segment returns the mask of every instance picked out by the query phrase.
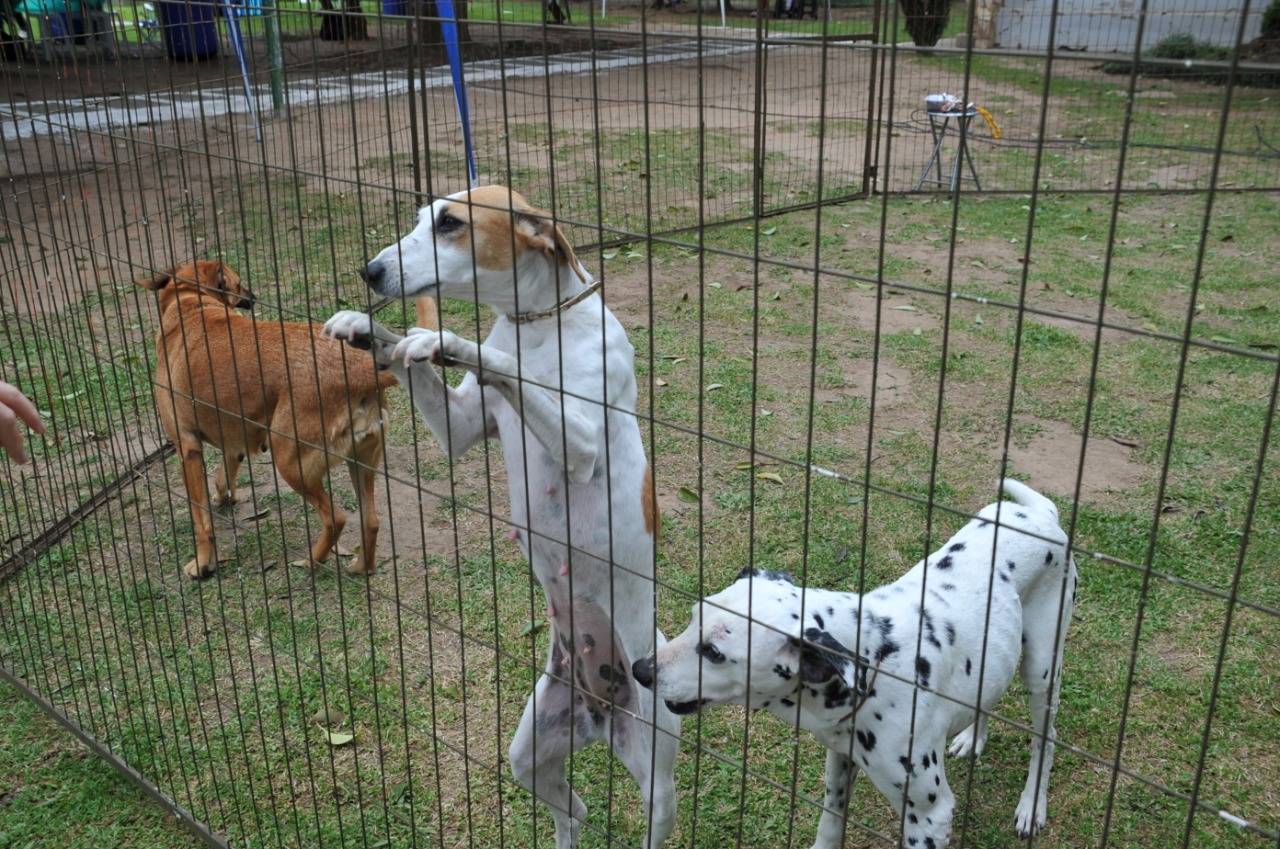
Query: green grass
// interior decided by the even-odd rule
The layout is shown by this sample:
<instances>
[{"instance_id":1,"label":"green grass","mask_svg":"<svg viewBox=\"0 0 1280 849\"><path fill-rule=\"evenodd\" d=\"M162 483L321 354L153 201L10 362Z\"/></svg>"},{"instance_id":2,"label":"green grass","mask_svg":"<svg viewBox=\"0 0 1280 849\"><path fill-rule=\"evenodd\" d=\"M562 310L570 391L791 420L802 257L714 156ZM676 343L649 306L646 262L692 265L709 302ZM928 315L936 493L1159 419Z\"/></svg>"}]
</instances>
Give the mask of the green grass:
<instances>
[{"instance_id":1,"label":"green grass","mask_svg":"<svg viewBox=\"0 0 1280 849\"><path fill-rule=\"evenodd\" d=\"M903 492L972 508L981 496L971 487L998 472L982 437L1003 430L1014 342L1020 339L1016 414L1082 427L1090 386L1094 393L1090 425L1096 437L1125 439L1148 482L1102 506L1082 505L1074 530L1077 545L1222 592L1230 592L1239 565L1241 597L1273 607L1277 599L1265 553L1280 531L1273 458L1268 462L1248 549L1241 552L1242 526L1267 416L1275 361L1193 347L1181 387L1177 383L1179 345L1146 333L1181 333L1189 314L1192 340L1272 353L1280 322L1258 291L1266 275L1246 268L1235 251L1209 251L1194 302L1194 251L1149 236L1135 258L1116 265L1111 320L1138 332L1133 338L1105 338L1098 371L1092 375L1093 334L1087 323L1070 330L1026 315L1019 338L1012 313L990 306L946 302L928 265L905 263L887 280L925 288L910 298L918 310L951 323L944 372L940 329L890 331L881 342L888 369L905 367L916 376L915 425L903 425L900 405L881 415L872 480ZM1277 770L1274 760L1254 761L1258 775L1225 752L1253 758L1258 737L1276 742L1275 731L1264 731L1270 690L1280 677L1262 647L1277 636L1277 622L1265 613L1238 611L1232 632L1222 637L1225 604L1157 577L1146 597L1139 595L1141 571L1087 558L1081 562L1083 599L1068 656L1068 692L1063 721L1085 751L1107 758L1120 731L1116 709L1131 685L1136 706L1124 733L1138 773L1189 793L1202 747L1207 747L1205 787L1229 806L1249 807L1252 782ZM808 573L810 583L856 587L864 579L858 553L862 499L857 489L816 478L805 486L802 467L776 467L784 484L763 483L736 465L749 454L674 434L659 441L655 458L698 455L700 473L676 480L701 492L706 521L681 523L668 537L663 556L689 579L669 578L680 600L671 628L683 623L682 609L701 582L718 589L743 562ZM708 329L703 384L684 389L661 359L660 418L701 405L709 434L739 440L753 422L750 399L705 390L726 358L716 328L739 327L753 314L769 344L753 397L769 396L766 406L800 413L755 422L757 443L770 448L803 427L808 329L769 320L778 303L796 317L808 315L811 295L778 283L759 276L782 301L744 291L704 288L698 305L663 314L664 333L653 337L661 355L686 352L696 326ZM1107 216L1090 216L1094 198L1047 200L1036 217L1085 223L1037 227L1030 305L1086 314L1101 294L1101 279L1080 273L1079 239L1105 240ZM922 554L922 512L877 495L867 505L871 586ZM1180 840L1186 805L1122 779L1113 837L1121 845L1164 845ZM798 259L813 249L797 235L813 229L798 215L768 223L769 237L731 228L716 232L716 247L749 251L760 237L764 252L780 259ZM1216 211L1210 234L1231 231L1245 254L1267 243L1268 197L1229 196ZM1023 231L1026 212L1010 201L978 199L961 208L959 230L977 245ZM894 223L887 252L949 228L950 205L893 199L884 208ZM1203 211L1194 200L1126 201L1126 213L1140 220L1153 213L1177 233ZM839 413L817 408L819 442L866 429L866 409L850 405ZM973 287L960 270L954 285L966 294L1017 302L1017 266L1012 263L1008 279ZM1202 815L1194 823L1195 845L1233 846L1241 836ZM1136 611L1146 613L1140 657L1132 683L1123 657L1108 649L1131 641ZM828 209L823 222L835 232L879 210L879 202ZM1107 786L1087 787L1072 818L1097 824L1105 810ZM950 400L942 413L943 451L934 454L932 394L945 374ZM1171 462L1159 532L1152 538L1152 497L1166 449ZM1210 724L1207 699L1217 651L1226 651L1220 702ZM860 472L862 436L836 450L834 467ZM991 819L1008 803L988 796L993 776L984 769L975 784ZM1057 831L1045 839L1070 845L1098 840L1087 827L1074 838ZM869 333L845 327L842 342L865 349ZM819 363L835 341L825 329L817 335ZM780 338L794 340L797 350L778 365ZM806 538L801 497L820 533ZM943 485L930 490L919 486L933 467ZM699 364L691 357L678 365L688 379ZM1002 839L979 828L977 846ZM1004 767L1016 774L1019 754L1013 748ZM1176 393L1182 401L1176 423L1170 405ZM1077 777L1086 764L1067 754ZM828 281L823 299L840 298ZM1174 730L1165 717L1185 716ZM1048 305L1035 292L1055 292Z\"/></svg>"},{"instance_id":2,"label":"green grass","mask_svg":"<svg viewBox=\"0 0 1280 849\"><path fill-rule=\"evenodd\" d=\"M811 212L707 232L711 248L761 252L759 264L710 253L701 279L689 248L618 251L601 260L617 286L653 261L655 323L650 334L626 312L644 386L653 383L654 460L660 486L699 493L664 517L659 618L669 634L683 627L692 598L723 585L745 564L791 571L811 584L854 589L888 581L956 526L956 518L925 506L804 470L809 461L859 477L871 452L872 482L890 492L969 510L988 500L999 457L989 437L1002 431L1017 343L1016 441L1029 442L1055 421L1080 431L1092 385L1091 431L1135 443L1129 460L1143 472L1136 488L1063 510L1078 545L1107 559L1084 558L1060 728L1072 750L1060 754L1047 847L1096 843L1109 802L1110 774L1125 698L1124 766L1156 782L1190 793L1204 747L1203 799L1245 817L1272 823L1280 812L1248 790L1276 778L1274 617L1240 608L1224 638L1225 603L1194 589L1232 590L1256 605L1280 605L1271 551L1280 525L1274 460L1269 460L1246 551L1239 550L1275 362L1244 355L1268 350L1277 323L1266 298L1272 198L1241 194L1220 198L1209 233L1233 236L1207 257L1193 308L1195 251L1170 247L1203 213L1195 198L1127 199L1126 219L1163 222L1164 236L1119 233L1111 290L1118 331L1107 331L1095 372L1093 328L1009 311L1021 296L1018 252L961 263L951 287L990 302L950 301L938 263L894 255L923 240L984 246L1025 236L1026 200L971 198L958 214L945 202L890 198L827 209L818 233ZM226 559L219 579L192 587L176 574L190 552L190 530L171 462L5 587L5 657L188 807L238 838L306 845L352 840L397 846L465 833L486 844L526 845L550 838L546 819L510 780L501 756L546 648L540 596L506 539L505 522L488 523L488 476L480 453L449 469L425 446L412 467L432 470L422 507L428 527L458 528L416 543L417 527L384 527L384 545L402 559L368 584L286 566L301 556L315 522L291 494L260 491L257 523L218 518ZM734 844L742 827L760 842L808 841L822 756L775 721L726 710L686 724L678 840ZM31 388L48 363L75 362L76 380L46 393L55 430L145 414L148 329L138 324L95 354L33 337L16 353L19 383ZM1092 198L1057 197L1038 206L1028 306L1085 315L1103 292L1080 243L1104 242L1109 222ZM1003 846L1025 756L1021 735L999 727L963 801L971 846ZM906 391L873 417L861 372L878 344L865 311L876 309L874 267L843 250L884 216L892 223L885 266L886 308L909 302L908 325L881 333L878 355ZM583 845L604 846L598 827L634 843L641 831L633 785L599 746L576 756L571 770L594 812ZM1110 839L1118 846L1166 845L1180 838L1188 809L1176 798L1120 778ZM79 442L35 443L38 462L84 469L77 493L106 477ZM892 817L869 785L860 787L854 810L861 826L891 833ZM1190 313L1192 338L1239 350L1190 349L1182 388L1176 385L1180 345L1151 332L1176 333ZM1195 846L1242 846L1231 827L1200 815L1192 829ZM396 401L393 445L430 444L402 398ZM354 742L333 748L313 719L321 708L340 710ZM117 308L127 288L68 313L68 326ZM826 271L817 283L782 266L816 254ZM277 296L301 311L310 289L284 280ZM1163 506L1151 502L1166 451L1171 457ZM1218 652L1225 654L1216 712L1207 712ZM474 309L447 304L445 321L471 325ZM1138 615L1144 619L1132 676L1127 662ZM1024 722L1015 687L1000 710ZM939 419L936 386L945 379L947 399ZM317 208L323 197L302 193L300 208ZM397 466L391 474L412 485L415 473ZM306 245L321 272L326 251ZM333 196L329 209L361 210ZM110 700L91 682L113 681ZM1159 573L1143 591L1146 566Z\"/></svg>"},{"instance_id":3,"label":"green grass","mask_svg":"<svg viewBox=\"0 0 1280 849\"><path fill-rule=\"evenodd\" d=\"M1099 174L1116 175L1121 161L1119 145L1127 132L1128 145L1124 160L1127 187L1138 189L1204 189L1218 138L1218 122L1205 117L1221 115L1224 87L1141 79L1133 108L1128 100L1128 82L1124 78L1099 76L1091 66L1069 61L1056 62L1046 87L1046 63L1038 59L984 55L932 54L916 58L921 65L958 80L973 78L975 90L1001 94L974 98L993 112L998 122L1024 127L1021 136L1035 133L1041 117L1035 108L1012 109L1003 105L1013 91L1051 106L1046 119L1046 146L1043 152L1041 188L1053 190L1095 185L1090 178ZM1223 149L1248 155L1258 151L1256 125L1267 122L1273 93L1265 88L1242 88L1233 91L1231 111L1222 138ZM1025 184L1034 150L1015 143L986 142L985 128L979 129L979 170L985 188L999 188L1000 173L1015 176ZM1219 182L1244 187L1267 186L1268 173L1264 159L1246 155L1226 157L1220 165Z\"/></svg>"},{"instance_id":4,"label":"green grass","mask_svg":"<svg viewBox=\"0 0 1280 849\"><path fill-rule=\"evenodd\" d=\"M0 797L0 845L10 849L25 849L49 845L50 836L57 834L57 844L68 849L86 849L110 846L122 849L152 849L156 847L192 847L204 845L123 777L72 737L8 682L0 684L0 722L5 730L5 745L0 748L0 772L6 777Z\"/></svg>"},{"instance_id":5,"label":"green grass","mask_svg":"<svg viewBox=\"0 0 1280 849\"><path fill-rule=\"evenodd\" d=\"M759 25L766 37L793 36L808 36L845 37L855 35L870 35L872 24L870 13L861 19L815 20L807 17L800 19L772 18L772 3L768 13L759 24L751 17L739 17L731 15L726 18L726 24L729 29L756 29ZM702 17L704 26L711 21L718 23L718 11L705 11ZM691 23L694 16L690 15Z\"/></svg>"},{"instance_id":6,"label":"green grass","mask_svg":"<svg viewBox=\"0 0 1280 849\"><path fill-rule=\"evenodd\" d=\"M875 335L836 304L874 308L865 261L850 261L845 240L884 215L894 222L887 253L955 232L975 245L1020 238L1031 210L1022 199L971 199L954 221L950 204L906 199L860 202L827 210L819 234L809 212L708 233L710 247L762 252L758 267L710 255L704 281L690 277L690 250L658 246L653 335L634 332L642 377L654 377L658 479L700 493L700 504L668 515L662 555L664 629L677 631L693 596L722 585L745 563L791 571L813 584L853 588L889 580L924 550L925 508L804 471L807 460L859 475L870 444L876 485L970 510L984 498L996 469L980 438L1002 429L1015 343L1019 345L1016 415L1082 428L1089 385L1093 385L1092 432L1131 440L1147 482L1103 505L1082 505L1074 529L1078 546L1224 592L1231 589L1274 362L1199 347L1189 352L1179 416L1169 441L1179 346L1151 332L1176 333L1189 313L1193 339L1266 352L1276 327L1258 254L1269 256L1272 198L1242 194L1220 198L1209 235L1232 248L1208 255L1193 308L1194 250L1172 248L1203 212L1194 199L1130 199L1116 243L1110 309L1135 336L1105 340L1096 374L1092 328L1015 315L994 303L948 302L936 263L898 258L885 264L886 287L907 286L922 326L883 333L879 351L887 367L911 376L907 401L871 417L863 386L844 369L874 352ZM169 789L200 816L307 842L363 834L398 845L419 835L462 829L519 843L532 824L528 798L512 787L497 756L544 651L538 595L518 559L488 554L490 532L474 519L490 508L476 459L447 475L462 488L429 513L471 528L464 552L401 564L401 578L369 598L360 583L285 567L305 550L307 514L292 494L259 493L272 517L240 530L220 579L193 589L175 575L190 545L190 525L164 468L110 517L83 527L7 590L14 617L36 631L9 637L9 657L42 674L45 688L71 693L72 712L152 774L168 775ZM1129 768L1185 791L1199 759L1209 692L1225 607L1208 596L1159 578L1141 595L1141 573L1112 561L1084 560L1080 620L1073 632L1063 730L1071 744L1106 760L1120 731L1118 708L1131 686L1134 711L1125 732ZM734 841L739 806L760 811L751 831L785 840L790 802L764 779L790 784L790 759L777 760L778 723L761 719L741 752L740 714L706 716L681 761L681 786L704 789L682 799L682 827L712 841ZM1275 772L1276 761L1255 748L1275 736L1262 714L1277 677L1269 657L1276 621L1246 609L1227 638L1222 702L1210 726L1207 799L1262 818L1245 788ZM131 326L127 338L95 353L31 336L14 355L20 384L41 390L57 426L109 431L124 416L146 416L147 328ZM1081 273L1081 243L1104 242L1110 219L1088 198L1062 196L1038 204L1029 305L1086 314L1102 293L1101 277ZM1001 742L983 759L969 806L975 845L999 845L1004 832L982 824L1001 820L1015 790L1022 746ZM1056 801L1052 840L1088 842L1108 802L1105 775L1068 752L1058 768L1081 791L1077 801ZM1121 780L1120 845L1156 845L1178 833L1185 805ZM1264 487L1242 571L1241 595L1257 604L1280 604L1266 554L1280 526L1274 484ZM593 808L626 810L632 788L598 748L575 760L575 776L594 793ZM987 256L973 281L962 270L951 285L968 295L1014 304L1020 296L1018 263ZM76 441L32 446L42 460L85 469L82 490L102 482L107 469ZM309 717L324 706L343 711L356 749L331 751ZM361 211L343 198L283 191L272 194L295 209ZM1165 501L1177 507L1151 536L1153 486L1166 450L1171 455ZM943 410L944 447L934 454L934 394L944 377L951 393L972 387ZM828 273L818 289L774 262L802 261L816 251ZM122 288L67 314L70 328L133 294ZM801 744L799 791L812 795L819 759L808 741ZM892 827L875 795L864 788L859 816L873 829ZM1197 845L1231 845L1232 834L1207 821L1196 826ZM456 793L501 800L501 811L458 812ZM457 765L428 766L466 740L487 746ZM1139 610L1146 620L1132 683L1125 659ZM310 289L286 279L275 295L305 311ZM413 417L400 399L392 442L415 439ZM614 275L629 273L640 255L619 251L603 261ZM82 683L118 680L122 695L111 705ZM468 661L445 663L426 639L445 642ZM446 304L446 321L471 324L475 310ZM956 525L950 516L935 514L934 543ZM318 806L332 813L318 821L292 813ZM381 751L381 769L362 762L361 752ZM1171 728L1165 717L1176 706L1189 719ZM321 268L328 251L301 243ZM623 816L622 833L637 837L638 823ZM942 360L941 320L948 321L947 358ZM133 653L101 652L99 639ZM741 763L753 771L740 795ZM109 568L78 569L86 558ZM810 407L810 392L832 392Z\"/></svg>"}]
</instances>

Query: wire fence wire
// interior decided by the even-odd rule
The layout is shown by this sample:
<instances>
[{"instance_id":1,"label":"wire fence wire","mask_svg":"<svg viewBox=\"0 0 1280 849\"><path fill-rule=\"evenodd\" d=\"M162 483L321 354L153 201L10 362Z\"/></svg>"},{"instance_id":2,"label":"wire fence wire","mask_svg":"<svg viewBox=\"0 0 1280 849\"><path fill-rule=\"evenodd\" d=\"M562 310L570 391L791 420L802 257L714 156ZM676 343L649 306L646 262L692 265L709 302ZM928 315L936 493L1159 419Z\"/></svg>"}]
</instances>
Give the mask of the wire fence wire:
<instances>
[{"instance_id":1,"label":"wire fence wire","mask_svg":"<svg viewBox=\"0 0 1280 849\"><path fill-rule=\"evenodd\" d=\"M941 43L917 48L896 5L828 5L809 18L719 7L574 4L562 27L536 2L470 3L460 24L480 182L513 186L561 226L634 345L640 424L662 523L655 565L656 626L670 637L686 628L694 601L728 586L745 566L791 573L803 585L862 593L893 581L996 497L995 480L1013 474L1057 501L1081 579L1065 653L1048 821L1033 846L1280 847L1280 575L1280 490L1273 430L1280 380L1276 221L1280 219L1279 40L1261 32L1262 4L1147 4L1127 19L1102 4L955 4ZM0 376L36 400L50 431L29 441L32 465L5 464L0 506L0 671L214 846L535 846L552 840L551 815L512 777L507 748L549 652L546 602L521 553L507 501L520 486L494 441L449 460L400 386L386 387L385 456L376 464L377 572L348 575L364 515L344 464L325 483L351 520L334 559L306 568L322 520L264 456L247 449L236 504L200 508L217 537L216 576L189 580L198 528L156 404L201 406L199 398L157 394L157 297L134 282L198 258L224 261L256 296L246 359L209 355L202 369L240 388L216 405L239 411L268 375L283 322L322 322L339 309L370 311L397 333L422 320L410 301L379 302L356 272L414 227L420 205L467 187L466 150L433 6L386 2L343 11L286 2L238 7L248 73L242 81L222 5L117 3L100 12L26 11L0 69L5 174L0 202ZM685 718L677 765L674 846L810 846L821 809L823 748L792 721L731 706ZM1019 681L995 707L986 751L945 764L957 801L951 846L1009 846L1034 723ZM605 746L590 746L568 759L569 782L588 807L580 845L644 846L642 792ZM845 845L892 846L903 834L899 815L864 777L854 787ZM347 385L367 359L328 368L303 345L288 385ZM444 300L443 327L480 340L494 323L488 308ZM263 438L276 450L299 428L298 417L273 421ZM181 326L185 344L201 351L208 318ZM966 111L926 110L925 97L946 93Z\"/></svg>"}]
</instances>

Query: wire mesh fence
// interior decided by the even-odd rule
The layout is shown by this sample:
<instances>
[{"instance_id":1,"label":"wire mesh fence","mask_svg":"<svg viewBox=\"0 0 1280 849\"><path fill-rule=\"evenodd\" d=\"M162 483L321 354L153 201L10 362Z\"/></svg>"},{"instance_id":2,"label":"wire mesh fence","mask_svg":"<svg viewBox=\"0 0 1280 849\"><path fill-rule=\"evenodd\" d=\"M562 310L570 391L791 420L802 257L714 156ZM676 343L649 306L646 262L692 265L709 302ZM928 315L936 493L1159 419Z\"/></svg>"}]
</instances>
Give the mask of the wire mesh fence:
<instances>
[{"instance_id":1,"label":"wire mesh fence","mask_svg":"<svg viewBox=\"0 0 1280 849\"><path fill-rule=\"evenodd\" d=\"M891 4L823 6L813 16L709 5L573 5L565 26L532 1L460 5L460 39L479 182L512 186L559 225L635 349L635 423L653 474L645 490L662 518L650 584L660 630L680 634L697 599L728 587L745 567L789 573L804 586L871 595L949 539L1014 475L1055 500L1081 576L1062 666L1056 758L1040 846L1280 846L1280 600L1274 556L1280 521L1273 429L1280 376L1275 224L1280 218L1276 44L1260 4L1145 4L1131 20L1085 4L955 4L937 45L915 46L903 10ZM0 70L5 171L0 209L0 376L36 401L50 431L27 442L31 465L6 464L0 497L0 669L217 846L532 846L552 841L553 816L513 775L509 746L553 646L555 612L527 564L532 444L488 441L450 459L414 405L419 393L386 380L372 511L357 493L362 463L320 472L348 524L332 558L307 566L326 521L279 462L312 405L355 418L356 402L317 402L321 389L374 379L367 355L348 347L335 367L304 332L300 366L272 366L294 346L282 322L323 322L339 310L370 312L397 334L424 320L412 298L379 298L358 271L418 224L418 207L468 187L467 154L437 6L167 3L77 8L20 6L4 29L17 37ZM793 719L727 705L684 718L676 763L673 845L809 846L822 811L824 748ZM944 762L956 803L950 846L1011 846L1036 717L1020 680L991 709L991 736L980 756ZM645 846L647 792L607 746L586 746L567 759L568 782L586 805L579 844ZM156 350L165 297L136 283L196 259L224 261L240 280L247 324L220 350L209 327L241 299L180 327L181 357ZM239 445L242 466L206 450L199 509L162 424L167 406L231 410ZM885 773L866 762L843 831L846 846L887 846L910 837L910 815L877 792ZM464 339L483 339L500 319L464 299L442 298L440 324ZM213 403L156 390L163 370L232 381ZM252 434L247 407L281 373L293 411ZM211 577L191 581L203 520L217 539ZM370 552L359 530L374 510L381 523L372 576L348 573ZM341 456L330 431L303 445ZM954 94L952 110L925 107L928 95ZM614 604L644 611L649 590ZM1011 626L983 621L993 641ZM923 624L909 638L928 652Z\"/></svg>"}]
</instances>

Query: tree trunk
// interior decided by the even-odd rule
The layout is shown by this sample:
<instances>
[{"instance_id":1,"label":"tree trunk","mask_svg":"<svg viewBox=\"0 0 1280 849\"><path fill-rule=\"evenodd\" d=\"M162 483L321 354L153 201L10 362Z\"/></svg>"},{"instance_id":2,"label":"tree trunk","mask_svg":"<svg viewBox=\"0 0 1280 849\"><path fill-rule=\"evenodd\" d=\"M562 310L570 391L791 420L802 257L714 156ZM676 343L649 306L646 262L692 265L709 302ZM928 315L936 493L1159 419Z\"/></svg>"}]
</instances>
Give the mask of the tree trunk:
<instances>
[{"instance_id":1,"label":"tree trunk","mask_svg":"<svg viewBox=\"0 0 1280 849\"><path fill-rule=\"evenodd\" d=\"M440 12L435 0L421 0L421 11L422 19L419 26L419 48L425 64L441 64L447 61L443 28L439 20ZM466 23L467 17L467 0L454 0L453 7L457 22L457 37L460 45L467 44L469 37Z\"/></svg>"},{"instance_id":2,"label":"tree trunk","mask_svg":"<svg viewBox=\"0 0 1280 849\"><path fill-rule=\"evenodd\" d=\"M948 22L950 10L950 0L900 0L905 20L905 28L916 46L932 47L937 44Z\"/></svg>"},{"instance_id":3,"label":"tree trunk","mask_svg":"<svg viewBox=\"0 0 1280 849\"><path fill-rule=\"evenodd\" d=\"M336 9L332 0L321 0L322 12L322 21L318 36L323 41L360 41L368 39L368 24L362 13L360 0L343 0L343 9Z\"/></svg>"}]
</instances>

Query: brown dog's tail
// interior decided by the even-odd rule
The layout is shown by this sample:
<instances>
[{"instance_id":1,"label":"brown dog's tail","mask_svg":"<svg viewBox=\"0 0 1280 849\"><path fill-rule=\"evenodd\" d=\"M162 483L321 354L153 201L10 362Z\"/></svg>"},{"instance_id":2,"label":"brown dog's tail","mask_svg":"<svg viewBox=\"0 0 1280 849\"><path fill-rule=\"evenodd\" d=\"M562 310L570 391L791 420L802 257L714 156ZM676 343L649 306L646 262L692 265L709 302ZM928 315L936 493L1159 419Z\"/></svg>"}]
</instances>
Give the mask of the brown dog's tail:
<instances>
[{"instance_id":1,"label":"brown dog's tail","mask_svg":"<svg viewBox=\"0 0 1280 849\"><path fill-rule=\"evenodd\" d=\"M379 392L376 397L370 396L351 404L351 417L348 428L342 428L337 432L329 435L333 441L341 446L340 453L345 456L356 456L357 446L363 441L375 435L380 439L389 423L385 397ZM350 439L350 445L343 444L346 439Z\"/></svg>"},{"instance_id":2,"label":"brown dog's tail","mask_svg":"<svg viewBox=\"0 0 1280 849\"><path fill-rule=\"evenodd\" d=\"M441 326L439 306L435 299L429 296L425 296L415 300L416 326L432 330L439 331Z\"/></svg>"}]
</instances>

